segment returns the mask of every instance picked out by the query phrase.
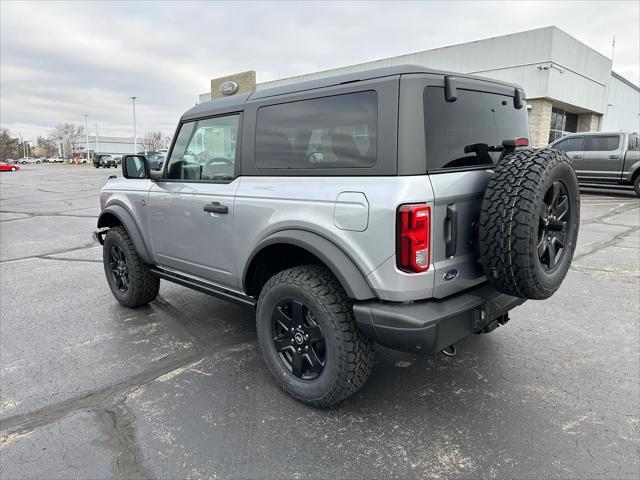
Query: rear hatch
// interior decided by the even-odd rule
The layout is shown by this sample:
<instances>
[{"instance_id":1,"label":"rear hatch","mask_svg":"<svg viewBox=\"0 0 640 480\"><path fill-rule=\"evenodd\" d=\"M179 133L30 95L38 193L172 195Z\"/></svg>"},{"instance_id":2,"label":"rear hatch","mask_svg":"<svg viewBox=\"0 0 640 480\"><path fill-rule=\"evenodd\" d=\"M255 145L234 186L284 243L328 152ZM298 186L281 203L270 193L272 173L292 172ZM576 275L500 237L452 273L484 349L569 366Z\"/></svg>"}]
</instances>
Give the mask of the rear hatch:
<instances>
[{"instance_id":1,"label":"rear hatch","mask_svg":"<svg viewBox=\"0 0 640 480\"><path fill-rule=\"evenodd\" d=\"M485 280L479 263L478 244L478 222L484 192L493 167L500 156L500 152L481 153L473 152L465 153L465 146L480 144L499 146L504 140L522 137L529 138L527 111L523 93L511 86L477 80L462 79L449 83L448 87L433 85L426 86L423 93L427 171L432 185L435 200L432 215L432 260L435 271L434 298L441 298L477 285Z\"/></svg>"}]
</instances>

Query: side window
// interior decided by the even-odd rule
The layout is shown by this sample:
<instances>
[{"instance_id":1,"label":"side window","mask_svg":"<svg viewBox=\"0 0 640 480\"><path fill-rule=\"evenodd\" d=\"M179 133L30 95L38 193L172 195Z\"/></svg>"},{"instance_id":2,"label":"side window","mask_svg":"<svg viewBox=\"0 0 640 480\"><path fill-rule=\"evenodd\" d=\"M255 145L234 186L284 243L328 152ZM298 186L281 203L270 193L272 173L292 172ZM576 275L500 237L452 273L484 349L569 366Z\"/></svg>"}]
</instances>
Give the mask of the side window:
<instances>
[{"instance_id":1,"label":"side window","mask_svg":"<svg viewBox=\"0 0 640 480\"><path fill-rule=\"evenodd\" d=\"M373 91L361 92L267 106L259 108L257 115L255 155L256 168L293 169L336 168L363 168L375 166L377 154L377 93Z\"/></svg>"},{"instance_id":2,"label":"side window","mask_svg":"<svg viewBox=\"0 0 640 480\"><path fill-rule=\"evenodd\" d=\"M580 151L584 150L584 137L571 137L557 143L553 148L564 152L575 151Z\"/></svg>"},{"instance_id":3,"label":"side window","mask_svg":"<svg viewBox=\"0 0 640 480\"><path fill-rule=\"evenodd\" d=\"M598 135L594 136L591 136L587 146L587 151L613 151L618 149L620 141L619 135Z\"/></svg>"},{"instance_id":4,"label":"side window","mask_svg":"<svg viewBox=\"0 0 640 480\"><path fill-rule=\"evenodd\" d=\"M167 179L181 179L191 181L233 181L236 152L236 143L240 114L234 114L226 116L186 122L181 127L168 162L168 170Z\"/></svg>"}]
</instances>

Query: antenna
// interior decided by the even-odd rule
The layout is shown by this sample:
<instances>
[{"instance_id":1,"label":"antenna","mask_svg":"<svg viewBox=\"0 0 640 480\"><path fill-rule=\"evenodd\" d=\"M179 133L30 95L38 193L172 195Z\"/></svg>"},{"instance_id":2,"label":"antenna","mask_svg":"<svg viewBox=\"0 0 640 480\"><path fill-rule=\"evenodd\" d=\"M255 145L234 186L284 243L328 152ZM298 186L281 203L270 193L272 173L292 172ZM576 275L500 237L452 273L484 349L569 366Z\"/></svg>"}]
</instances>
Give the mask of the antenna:
<instances>
[{"instance_id":1,"label":"antenna","mask_svg":"<svg viewBox=\"0 0 640 480\"><path fill-rule=\"evenodd\" d=\"M612 53L611 57L612 65L613 67L613 62L615 50L615 35L613 35L612 46Z\"/></svg>"}]
</instances>

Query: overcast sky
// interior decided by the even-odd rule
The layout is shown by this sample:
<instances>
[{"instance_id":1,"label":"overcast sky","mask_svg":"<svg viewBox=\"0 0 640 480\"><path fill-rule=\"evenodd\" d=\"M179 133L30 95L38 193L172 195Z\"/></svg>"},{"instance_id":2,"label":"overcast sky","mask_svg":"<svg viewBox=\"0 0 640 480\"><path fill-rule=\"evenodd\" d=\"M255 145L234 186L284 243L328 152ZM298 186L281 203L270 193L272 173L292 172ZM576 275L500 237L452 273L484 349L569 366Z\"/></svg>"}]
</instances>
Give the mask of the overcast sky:
<instances>
[{"instance_id":1,"label":"overcast sky","mask_svg":"<svg viewBox=\"0 0 640 480\"><path fill-rule=\"evenodd\" d=\"M253 68L259 82L551 25L555 25L610 58L612 37L617 36L613 69L635 83L640 84L639 49L640 2L422 2L359 2L203 3L173 2L35 3L2 1L0 9L1 97L0 124L31 139L61 122L83 123L82 113L89 114L90 131L97 122L101 134L132 135L131 96L136 94L138 134L155 128L172 134L179 116L197 101L198 94L209 90L209 79Z\"/></svg>"}]
</instances>

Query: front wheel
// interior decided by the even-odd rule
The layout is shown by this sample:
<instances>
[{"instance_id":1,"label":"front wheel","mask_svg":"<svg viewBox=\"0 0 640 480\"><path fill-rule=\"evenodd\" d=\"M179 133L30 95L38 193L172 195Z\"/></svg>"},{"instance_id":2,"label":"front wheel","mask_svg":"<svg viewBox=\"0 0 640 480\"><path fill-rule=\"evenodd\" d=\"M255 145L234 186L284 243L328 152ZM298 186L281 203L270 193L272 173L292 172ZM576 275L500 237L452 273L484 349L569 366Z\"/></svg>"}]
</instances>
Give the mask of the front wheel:
<instances>
[{"instance_id":1,"label":"front wheel","mask_svg":"<svg viewBox=\"0 0 640 480\"><path fill-rule=\"evenodd\" d=\"M138 255L134 245L126 230L122 227L114 227L109 230L105 236L103 248L103 265L109 286L114 296L121 304L132 308L146 305L157 297L159 289L160 279L152 274L148 265Z\"/></svg>"},{"instance_id":2,"label":"front wheel","mask_svg":"<svg viewBox=\"0 0 640 480\"><path fill-rule=\"evenodd\" d=\"M278 382L289 394L307 404L318 407L328 407L338 403L355 393L366 381L373 367L374 355L372 344L356 327L351 304L342 287L329 271L317 265L306 265L285 270L273 276L264 287L259 297L257 309L257 326L258 340L268 367Z\"/></svg>"},{"instance_id":3,"label":"front wheel","mask_svg":"<svg viewBox=\"0 0 640 480\"><path fill-rule=\"evenodd\" d=\"M634 189L637 196L640 197L640 175L637 175L634 182Z\"/></svg>"},{"instance_id":4,"label":"front wheel","mask_svg":"<svg viewBox=\"0 0 640 480\"><path fill-rule=\"evenodd\" d=\"M17 170L16 167L11 167L10 171L11 170L13 172L15 172Z\"/></svg>"}]
</instances>

